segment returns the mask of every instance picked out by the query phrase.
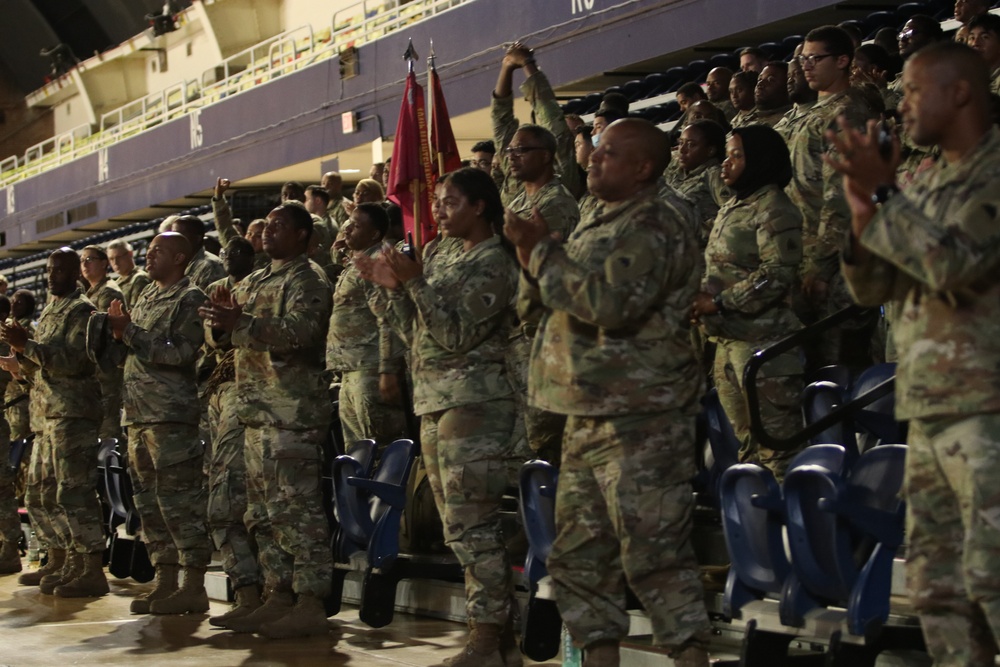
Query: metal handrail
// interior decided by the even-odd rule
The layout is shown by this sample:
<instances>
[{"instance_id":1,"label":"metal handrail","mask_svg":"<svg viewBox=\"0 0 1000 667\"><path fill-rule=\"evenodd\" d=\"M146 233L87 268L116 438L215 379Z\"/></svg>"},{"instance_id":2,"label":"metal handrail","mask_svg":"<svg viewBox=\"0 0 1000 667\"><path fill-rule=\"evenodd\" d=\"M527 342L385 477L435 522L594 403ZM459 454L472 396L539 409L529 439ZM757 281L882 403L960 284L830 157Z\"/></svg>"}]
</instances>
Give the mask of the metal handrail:
<instances>
[{"instance_id":1,"label":"metal handrail","mask_svg":"<svg viewBox=\"0 0 1000 667\"><path fill-rule=\"evenodd\" d=\"M761 420L759 396L756 381L761 367L769 361L840 324L870 314L872 309L850 306L798 331L755 353L746 364L744 371L744 383L747 399L751 433L760 445L778 451L790 451L812 437L856 414L868 405L894 391L894 377L883 382L851 401L837 408L789 437L777 438L767 432Z\"/></svg>"},{"instance_id":2,"label":"metal handrail","mask_svg":"<svg viewBox=\"0 0 1000 667\"><path fill-rule=\"evenodd\" d=\"M331 20L331 34L328 40L317 40L311 26L302 26L264 40L227 58L217 65L204 71L200 79L181 82L102 114L96 131L88 135L93 139L81 146L72 140L72 159L94 152L177 116L190 113L192 109L203 107L314 62L316 58L303 58L307 54L315 56L331 52L336 53L346 46L366 43L411 22L424 19L473 0L414 0L404 3L399 0L363 0L335 13ZM64 162L60 151L43 152L30 162L13 155L0 162L0 187L6 186ZM183 103L172 108L168 102L169 93L182 87ZM338 30L338 18L352 12L351 19L361 16L361 26L349 22ZM300 49L297 41L307 37L308 48ZM248 70L253 75L249 87L246 79ZM221 68L222 79L214 79ZM192 88L197 94L196 99L191 93Z\"/></svg>"}]
</instances>

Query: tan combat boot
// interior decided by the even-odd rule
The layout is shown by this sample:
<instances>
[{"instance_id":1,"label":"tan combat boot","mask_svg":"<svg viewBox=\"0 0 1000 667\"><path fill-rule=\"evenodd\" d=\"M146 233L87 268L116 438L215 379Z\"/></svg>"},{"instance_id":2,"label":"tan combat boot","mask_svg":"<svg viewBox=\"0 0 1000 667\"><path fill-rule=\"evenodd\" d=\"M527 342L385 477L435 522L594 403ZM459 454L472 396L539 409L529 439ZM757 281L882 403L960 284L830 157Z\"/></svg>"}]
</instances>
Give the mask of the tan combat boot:
<instances>
[{"instance_id":1,"label":"tan combat boot","mask_svg":"<svg viewBox=\"0 0 1000 667\"><path fill-rule=\"evenodd\" d=\"M499 649L502 626L497 624L470 622L470 634L466 646L460 653L445 660L443 664L447 667L506 667Z\"/></svg>"},{"instance_id":2,"label":"tan combat boot","mask_svg":"<svg viewBox=\"0 0 1000 667\"><path fill-rule=\"evenodd\" d=\"M523 667L523 657L521 653L519 642L516 631L516 626L520 625L520 614L517 601L512 596L510 611L506 622L503 627L500 638L499 650L503 658L506 667Z\"/></svg>"},{"instance_id":3,"label":"tan combat boot","mask_svg":"<svg viewBox=\"0 0 1000 667\"><path fill-rule=\"evenodd\" d=\"M0 575L6 575L18 573L22 570L22 565L17 543L15 541L5 540L0 548Z\"/></svg>"},{"instance_id":4,"label":"tan combat boot","mask_svg":"<svg viewBox=\"0 0 1000 667\"><path fill-rule=\"evenodd\" d=\"M619 667L620 663L620 650L619 643L614 640L603 640L586 647L583 652L584 656L583 667Z\"/></svg>"},{"instance_id":5,"label":"tan combat boot","mask_svg":"<svg viewBox=\"0 0 1000 667\"><path fill-rule=\"evenodd\" d=\"M53 594L56 587L69 582L81 573L83 568L83 555L75 551L67 550L66 558L63 567L59 571L48 575L42 578L39 584L40 592L49 595Z\"/></svg>"},{"instance_id":6,"label":"tan combat boot","mask_svg":"<svg viewBox=\"0 0 1000 667\"><path fill-rule=\"evenodd\" d=\"M62 598L100 597L106 595L109 591L109 585L103 567L103 552L97 552L81 555L83 566L76 577L55 587L54 594Z\"/></svg>"},{"instance_id":7,"label":"tan combat boot","mask_svg":"<svg viewBox=\"0 0 1000 667\"><path fill-rule=\"evenodd\" d=\"M674 662L675 667L709 667L709 657L707 651L699 645L691 644L671 656Z\"/></svg>"},{"instance_id":8,"label":"tan combat boot","mask_svg":"<svg viewBox=\"0 0 1000 667\"><path fill-rule=\"evenodd\" d=\"M277 620L262 624L258 633L270 639L285 639L324 635L329 632L329 626L323 601L315 596L306 594L300 594L296 603L287 614Z\"/></svg>"},{"instance_id":9,"label":"tan combat boot","mask_svg":"<svg viewBox=\"0 0 1000 667\"><path fill-rule=\"evenodd\" d=\"M209 610L209 601L204 585L205 568L184 567L184 580L182 586L176 591L163 599L155 600L150 603L150 613L160 615L172 615L190 613L203 613Z\"/></svg>"},{"instance_id":10,"label":"tan combat boot","mask_svg":"<svg viewBox=\"0 0 1000 667\"><path fill-rule=\"evenodd\" d=\"M48 559L47 564L37 570L26 572L19 577L18 582L20 585L31 586L38 586L42 578L49 575L60 571L65 563L67 552L63 549L50 548L48 552Z\"/></svg>"},{"instance_id":11,"label":"tan combat boot","mask_svg":"<svg viewBox=\"0 0 1000 667\"><path fill-rule=\"evenodd\" d=\"M255 633L264 625L280 619L291 611L293 602L291 592L285 591L271 591L262 605L252 612L242 617L231 620L227 624L227 628L238 633Z\"/></svg>"},{"instance_id":12,"label":"tan combat boot","mask_svg":"<svg viewBox=\"0 0 1000 667\"><path fill-rule=\"evenodd\" d=\"M133 599L130 605L130 612L134 614L150 614L150 605L154 600L164 599L178 590L178 582L179 566L175 564L156 564L155 569L155 586L150 592Z\"/></svg>"},{"instance_id":13,"label":"tan combat boot","mask_svg":"<svg viewBox=\"0 0 1000 667\"><path fill-rule=\"evenodd\" d=\"M260 591L257 585L248 585L236 589L235 594L235 603L232 609L224 614L218 616L214 616L209 619L209 624L216 627L229 628L228 622L247 616L261 606Z\"/></svg>"}]
</instances>

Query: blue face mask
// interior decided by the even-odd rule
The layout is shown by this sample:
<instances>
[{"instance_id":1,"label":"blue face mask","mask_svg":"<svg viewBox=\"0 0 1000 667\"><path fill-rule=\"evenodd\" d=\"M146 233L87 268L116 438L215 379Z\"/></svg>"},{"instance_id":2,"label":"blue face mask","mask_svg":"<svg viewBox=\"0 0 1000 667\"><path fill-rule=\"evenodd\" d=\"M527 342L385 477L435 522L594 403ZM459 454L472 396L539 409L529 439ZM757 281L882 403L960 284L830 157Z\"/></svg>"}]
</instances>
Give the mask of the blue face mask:
<instances>
[{"instance_id":1,"label":"blue face mask","mask_svg":"<svg viewBox=\"0 0 1000 667\"><path fill-rule=\"evenodd\" d=\"M600 134L593 134L591 138L593 146L596 148L599 144L599 140Z\"/></svg>"}]
</instances>

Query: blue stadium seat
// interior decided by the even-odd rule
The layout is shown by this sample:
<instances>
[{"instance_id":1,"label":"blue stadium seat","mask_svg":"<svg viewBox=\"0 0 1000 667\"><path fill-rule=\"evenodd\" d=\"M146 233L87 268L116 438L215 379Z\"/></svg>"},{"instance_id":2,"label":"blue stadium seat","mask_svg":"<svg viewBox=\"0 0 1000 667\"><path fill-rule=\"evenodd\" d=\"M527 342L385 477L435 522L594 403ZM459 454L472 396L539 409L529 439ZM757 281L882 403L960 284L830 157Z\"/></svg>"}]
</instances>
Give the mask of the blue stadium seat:
<instances>
[{"instance_id":1,"label":"blue stadium seat","mask_svg":"<svg viewBox=\"0 0 1000 667\"><path fill-rule=\"evenodd\" d=\"M24 454L28 446L34 440L34 434L27 438L23 438L11 441L8 457L9 466L16 472L20 468Z\"/></svg>"},{"instance_id":2,"label":"blue stadium seat","mask_svg":"<svg viewBox=\"0 0 1000 667\"><path fill-rule=\"evenodd\" d=\"M784 589L781 605L782 623L801 627L807 611L827 605L847 608L849 631L860 636L884 622L888 615L893 557L903 540L904 505L899 495L902 488L906 447L901 445L885 445L867 452L858 459L846 476L839 477L816 465L799 466L789 471L783 487L787 516L787 528L793 573Z\"/></svg>"},{"instance_id":3,"label":"blue stadium seat","mask_svg":"<svg viewBox=\"0 0 1000 667\"><path fill-rule=\"evenodd\" d=\"M654 73L646 76L644 80L649 87L648 97L651 97L663 94L669 86L669 77L664 73Z\"/></svg>"},{"instance_id":4,"label":"blue stadium seat","mask_svg":"<svg viewBox=\"0 0 1000 667\"><path fill-rule=\"evenodd\" d=\"M689 80L690 76L689 69L685 66L677 66L669 69L663 74L669 82L664 92L673 92Z\"/></svg>"},{"instance_id":5,"label":"blue stadium seat","mask_svg":"<svg viewBox=\"0 0 1000 667\"><path fill-rule=\"evenodd\" d=\"M711 67L708 61L704 60L694 60L688 63L689 80L699 83L704 83L707 74Z\"/></svg>"},{"instance_id":6,"label":"blue stadium seat","mask_svg":"<svg viewBox=\"0 0 1000 667\"><path fill-rule=\"evenodd\" d=\"M755 464L737 464L727 469L722 475L719 492L724 535L732 564L727 581L721 610L728 619L739 614L741 608L750 601L766 597L781 598L792 571L791 566L786 556L782 529L786 521L786 506L781 488L770 471ZM838 445L819 445L806 448L795 457L789 467L789 475L795 468L806 467L822 471L830 477L842 476L847 454L844 448Z\"/></svg>"},{"instance_id":7,"label":"blue stadium seat","mask_svg":"<svg viewBox=\"0 0 1000 667\"><path fill-rule=\"evenodd\" d=\"M860 451L864 451L878 442L892 444L904 442L904 427L894 417L895 394L892 392L868 405L854 417L855 425L865 433L863 441L858 443ZM853 383L851 389L850 399L858 398L877 386L894 377L896 370L896 363L884 363L875 365L863 371Z\"/></svg>"},{"instance_id":8,"label":"blue stadium seat","mask_svg":"<svg viewBox=\"0 0 1000 667\"><path fill-rule=\"evenodd\" d=\"M700 486L707 497L707 504L717 505L719 501L719 486L722 475L729 468L739 463L740 444L733 430L729 419L719 401L716 388L711 388L701 399L702 413L711 454L711 464L706 467Z\"/></svg>"},{"instance_id":9,"label":"blue stadium seat","mask_svg":"<svg viewBox=\"0 0 1000 667\"><path fill-rule=\"evenodd\" d=\"M806 424L812 424L847 402L847 389L833 382L825 381L818 381L806 386L802 394L802 405L803 413ZM810 444L841 444L854 452L858 451L853 429L847 428L844 423L840 422L826 429L822 432L810 438Z\"/></svg>"},{"instance_id":10,"label":"blue stadium seat","mask_svg":"<svg viewBox=\"0 0 1000 667\"><path fill-rule=\"evenodd\" d=\"M604 93L592 93L584 97L581 102L579 114L584 115L593 113L597 111L601 102Z\"/></svg>"},{"instance_id":11,"label":"blue stadium seat","mask_svg":"<svg viewBox=\"0 0 1000 667\"><path fill-rule=\"evenodd\" d=\"M108 525L110 536L108 551L108 571L117 578L125 578L130 577L142 583L152 580L155 574L155 570L149 560L148 553L144 544L137 534L141 526L141 521L133 500L133 487L116 439L107 439L101 443L100 450L104 455L98 462L100 468L103 464L103 474L105 497L111 510ZM119 537L117 527L124 522L127 539Z\"/></svg>"},{"instance_id":12,"label":"blue stadium seat","mask_svg":"<svg viewBox=\"0 0 1000 667\"><path fill-rule=\"evenodd\" d=\"M709 61L712 68L719 67L725 67L734 71L739 69L739 57L731 53L720 53L712 56Z\"/></svg>"},{"instance_id":13,"label":"blue stadium seat","mask_svg":"<svg viewBox=\"0 0 1000 667\"><path fill-rule=\"evenodd\" d=\"M369 536L356 515L367 509L368 493L350 485L348 481L351 477L370 477L375 461L376 444L374 440L366 439L354 443L344 455L337 456L331 464L331 476L333 480L334 496L334 512L338 519L339 527L334 537L335 543L334 553L337 561L347 562L352 554L361 551L367 550Z\"/></svg>"},{"instance_id":14,"label":"blue stadium seat","mask_svg":"<svg viewBox=\"0 0 1000 667\"><path fill-rule=\"evenodd\" d=\"M519 474L520 509L522 521L529 545L524 571L530 596L522 613L522 652L534 661L543 662L554 658L559 652L561 617L553 600L538 598L538 584L547 574L545 563L551 550L556 533L555 520L555 498L559 472L553 465L541 460L535 460L524 463Z\"/></svg>"},{"instance_id":15,"label":"blue stadium seat","mask_svg":"<svg viewBox=\"0 0 1000 667\"><path fill-rule=\"evenodd\" d=\"M894 11L878 11L870 14L861 22L863 27L862 29L866 40L873 39L875 34L881 29L885 27L890 27L897 30L901 22L898 14Z\"/></svg>"}]
</instances>

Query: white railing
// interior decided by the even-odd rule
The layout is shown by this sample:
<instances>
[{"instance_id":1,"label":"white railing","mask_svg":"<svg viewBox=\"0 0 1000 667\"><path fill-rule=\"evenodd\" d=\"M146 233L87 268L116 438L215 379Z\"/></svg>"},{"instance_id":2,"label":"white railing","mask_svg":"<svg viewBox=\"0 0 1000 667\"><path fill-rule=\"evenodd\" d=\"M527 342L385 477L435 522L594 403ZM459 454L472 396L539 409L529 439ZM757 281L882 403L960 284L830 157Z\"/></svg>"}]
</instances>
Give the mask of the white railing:
<instances>
[{"instance_id":1,"label":"white railing","mask_svg":"<svg viewBox=\"0 0 1000 667\"><path fill-rule=\"evenodd\" d=\"M316 34L310 26L303 26L272 37L231 56L203 73L200 81L184 81L100 115L97 133L92 133L89 124L30 147L23 157L12 156L0 161L0 188L95 151L162 123L267 82L286 73L308 66L345 48L371 42L390 32L473 0L364 0L336 12L332 18L330 30ZM87 134L79 134L84 127Z\"/></svg>"}]
</instances>

